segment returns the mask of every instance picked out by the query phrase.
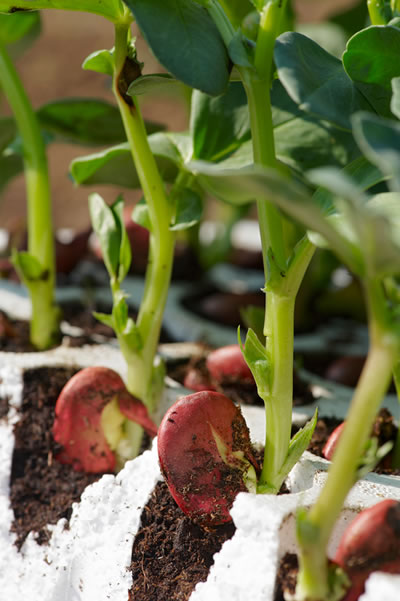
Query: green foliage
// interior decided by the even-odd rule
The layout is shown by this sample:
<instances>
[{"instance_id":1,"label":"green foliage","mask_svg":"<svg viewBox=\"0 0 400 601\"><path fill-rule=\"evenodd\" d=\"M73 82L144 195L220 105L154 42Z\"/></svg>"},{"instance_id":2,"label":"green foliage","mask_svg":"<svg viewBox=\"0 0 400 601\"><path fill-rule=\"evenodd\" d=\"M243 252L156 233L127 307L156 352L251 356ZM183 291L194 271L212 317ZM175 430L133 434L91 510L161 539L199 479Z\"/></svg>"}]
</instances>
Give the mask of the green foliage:
<instances>
[{"instance_id":1,"label":"green foliage","mask_svg":"<svg viewBox=\"0 0 400 601\"><path fill-rule=\"evenodd\" d=\"M353 118L354 136L365 155L370 161L377 165L384 174L390 178L389 183L394 190L400 191L400 123L365 113L357 113Z\"/></svg>"},{"instance_id":2,"label":"green foliage","mask_svg":"<svg viewBox=\"0 0 400 601\"><path fill-rule=\"evenodd\" d=\"M85 70L89 70L103 74L111 76L113 75L114 63L114 50L108 50L104 49L102 50L95 51L88 56L83 62L82 67Z\"/></svg>"},{"instance_id":3,"label":"green foliage","mask_svg":"<svg viewBox=\"0 0 400 601\"><path fill-rule=\"evenodd\" d=\"M343 64L349 76L377 113L383 116L391 116L390 101L392 93L391 80L395 77L400 76L399 51L400 45L400 31L397 27L387 26L371 26L355 34L348 42L346 51L343 55Z\"/></svg>"},{"instance_id":4,"label":"green foliage","mask_svg":"<svg viewBox=\"0 0 400 601\"><path fill-rule=\"evenodd\" d=\"M124 0L136 19L142 33L160 63L176 78L190 86L212 95L218 95L224 92L229 80L228 56L224 43L214 23L204 8L189 0L128 0Z\"/></svg>"},{"instance_id":5,"label":"green foliage","mask_svg":"<svg viewBox=\"0 0 400 601\"><path fill-rule=\"evenodd\" d=\"M98 145L115 144L125 141L126 137L120 115L116 106L102 100L79 98L56 100L43 106L37 112L42 129L65 140L87 145L98 144Z\"/></svg>"},{"instance_id":6,"label":"green foliage","mask_svg":"<svg viewBox=\"0 0 400 601\"><path fill-rule=\"evenodd\" d=\"M37 282L46 277L46 275L43 271L43 267L35 256L27 252L18 252L14 250L12 256L12 260L15 267L17 271L23 280L27 285Z\"/></svg>"},{"instance_id":7,"label":"green foliage","mask_svg":"<svg viewBox=\"0 0 400 601\"><path fill-rule=\"evenodd\" d=\"M179 191L178 195L175 197L176 207L175 217L170 227L170 230L175 231L183 230L192 227L200 221L203 213L203 203L200 195L195 191L186 187Z\"/></svg>"},{"instance_id":8,"label":"green foliage","mask_svg":"<svg viewBox=\"0 0 400 601\"><path fill-rule=\"evenodd\" d=\"M324 50L317 44L305 36L298 33L286 33L277 38L274 56L280 80L293 100L299 105L301 109L347 130L351 130L350 115L358 110L371 110L370 106L362 94L343 69L341 61Z\"/></svg>"},{"instance_id":9,"label":"green foliage","mask_svg":"<svg viewBox=\"0 0 400 601\"><path fill-rule=\"evenodd\" d=\"M25 12L21 13L15 13L8 15L0 14L0 43L6 46L11 57L15 59L19 56L33 43L40 33L41 29L41 22L39 13L36 12L32 13Z\"/></svg>"},{"instance_id":10,"label":"green foliage","mask_svg":"<svg viewBox=\"0 0 400 601\"><path fill-rule=\"evenodd\" d=\"M85 157L80 157L72 161L70 168L72 176L77 183L82 185L105 184L113 184L131 188L140 188L141 186L137 172L133 162L132 157L128 143L115 146ZM149 143L156 160L159 169L165 181L173 182L178 172L178 167L183 161L182 157L170 134L157 133L149 136Z\"/></svg>"},{"instance_id":11,"label":"green foliage","mask_svg":"<svg viewBox=\"0 0 400 601\"><path fill-rule=\"evenodd\" d=\"M177 80L171 75L163 73L143 75L134 80L130 85L127 91L128 95L135 96L162 91L167 87L177 84Z\"/></svg>"},{"instance_id":12,"label":"green foliage","mask_svg":"<svg viewBox=\"0 0 400 601\"><path fill-rule=\"evenodd\" d=\"M99 240L104 262L112 280L116 280L121 283L129 270L131 258L130 246L127 237L122 215L123 201L120 196L113 205L108 206L99 194L92 194L89 198L89 208L93 228Z\"/></svg>"},{"instance_id":13,"label":"green foliage","mask_svg":"<svg viewBox=\"0 0 400 601\"><path fill-rule=\"evenodd\" d=\"M75 0L27 0L12 2L5 0L0 0L0 13L14 13L20 11L50 9L73 10L97 14L110 20L116 23L121 17L121 9L120 0L80 0L78 4Z\"/></svg>"},{"instance_id":14,"label":"green foliage","mask_svg":"<svg viewBox=\"0 0 400 601\"><path fill-rule=\"evenodd\" d=\"M232 82L225 93L217 98L213 98L201 92L194 92L192 98L190 129L193 141L193 157L197 159L214 160L219 160L236 150L244 142L250 139L250 121L246 95L241 82Z\"/></svg>"},{"instance_id":15,"label":"green foliage","mask_svg":"<svg viewBox=\"0 0 400 601\"><path fill-rule=\"evenodd\" d=\"M249 328L244 345L241 344L240 335L240 330L238 330L238 340L241 347L244 358L252 373L257 386L258 393L261 398L265 398L270 392L271 383L270 380L270 359L267 351L265 347L252 329Z\"/></svg>"}]
</instances>

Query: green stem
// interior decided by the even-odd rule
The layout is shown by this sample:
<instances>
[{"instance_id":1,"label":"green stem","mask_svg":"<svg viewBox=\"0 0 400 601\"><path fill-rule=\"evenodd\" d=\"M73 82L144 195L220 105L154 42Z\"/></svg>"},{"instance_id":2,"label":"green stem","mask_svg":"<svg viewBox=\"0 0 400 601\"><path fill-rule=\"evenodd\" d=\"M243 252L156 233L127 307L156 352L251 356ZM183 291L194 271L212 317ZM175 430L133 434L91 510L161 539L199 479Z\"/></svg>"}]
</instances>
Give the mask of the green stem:
<instances>
[{"instance_id":1,"label":"green stem","mask_svg":"<svg viewBox=\"0 0 400 601\"><path fill-rule=\"evenodd\" d=\"M120 23L115 29L115 69L113 81L113 90L118 103L132 155L147 204L151 223L149 258L146 274L144 295L141 303L137 320L137 324L143 343L140 357L129 354L128 371L128 387L132 393L136 394L151 406L151 384L153 369L153 363L158 343L161 326L172 270L175 236L169 229L173 208L168 200L162 179L149 145L143 119L136 99L124 97L119 88L120 77L128 55L129 26ZM150 411L154 408L149 406Z\"/></svg>"},{"instance_id":2,"label":"green stem","mask_svg":"<svg viewBox=\"0 0 400 601\"><path fill-rule=\"evenodd\" d=\"M259 482L260 487L267 485L271 492L278 492L282 482L278 479L278 475L287 456L291 434L293 386L293 338L295 297L288 297L269 292L267 300L268 306L266 323L267 349L272 372L270 382L270 388L268 396L263 396L266 412L266 435L263 466Z\"/></svg>"},{"instance_id":3,"label":"green stem","mask_svg":"<svg viewBox=\"0 0 400 601\"><path fill-rule=\"evenodd\" d=\"M42 349L49 348L59 337L59 312L54 303L55 265L49 177L45 146L37 118L13 64L9 57L5 48L0 43L0 84L13 111L23 143L25 180L26 178L27 208L28 252L40 263L42 276L34 281L24 278L25 283L29 289L32 303L31 336L31 341L37 348Z\"/></svg>"},{"instance_id":4,"label":"green stem","mask_svg":"<svg viewBox=\"0 0 400 601\"><path fill-rule=\"evenodd\" d=\"M267 426L263 467L259 484L261 489L265 484L266 489L277 492L281 484L279 474L288 452L291 430L293 387L293 351L294 307L297 290L313 252L312 246L304 247L303 262L294 262L291 272L287 267L287 257L284 238L283 221L280 213L273 204L259 199L257 206L263 252L265 273L269 273L271 268L278 277L266 284L266 301L264 331L270 368L268 394L264 396ZM239 69L247 95L250 114L253 148L254 162L267 167L276 167L275 151L270 94L274 43L280 27L281 18L285 8L285 2L281 3L272 1L265 6L260 15L260 21L254 61L255 70ZM286 281L287 271L290 271L290 283ZM273 268L269 263L274 262Z\"/></svg>"},{"instance_id":5,"label":"green stem","mask_svg":"<svg viewBox=\"0 0 400 601\"><path fill-rule=\"evenodd\" d=\"M329 471L327 480L316 503L311 509L305 519L305 527L300 523L298 530L300 569L295 599L309 601L332 598L330 594L328 575L328 564L326 556L326 548L334 526L339 516L346 497L356 480L357 469L367 441L370 435L373 422L390 382L391 375L398 350L398 341L392 333L388 324L386 310L379 283L375 282L368 282L366 287L369 315L371 344L367 359L350 406L345 427L342 433Z\"/></svg>"},{"instance_id":6,"label":"green stem","mask_svg":"<svg viewBox=\"0 0 400 601\"><path fill-rule=\"evenodd\" d=\"M386 25L386 20L384 14L385 7L384 4L384 0L367 0L367 5L370 18L372 25Z\"/></svg>"}]
</instances>

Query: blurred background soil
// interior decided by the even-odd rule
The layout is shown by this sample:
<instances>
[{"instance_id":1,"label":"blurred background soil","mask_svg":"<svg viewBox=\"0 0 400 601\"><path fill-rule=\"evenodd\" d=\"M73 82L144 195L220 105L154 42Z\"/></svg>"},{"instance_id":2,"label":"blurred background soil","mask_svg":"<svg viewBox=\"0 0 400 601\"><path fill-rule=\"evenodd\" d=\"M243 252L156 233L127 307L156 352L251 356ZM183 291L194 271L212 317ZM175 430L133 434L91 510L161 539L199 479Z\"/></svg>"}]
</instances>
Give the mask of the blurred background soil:
<instances>
[{"instance_id":1,"label":"blurred background soil","mask_svg":"<svg viewBox=\"0 0 400 601\"><path fill-rule=\"evenodd\" d=\"M95 15L50 10L42 12L42 34L17 63L18 70L33 104L36 109L46 102L65 97L99 97L114 102L109 87L109 79L97 73L82 70L81 65L86 56L95 50L113 47L113 29L110 23ZM89 187L76 188L68 177L68 165L74 157L96 152L98 148L53 143L48 147L55 228L70 227L82 229L89 225L87 202L88 194L96 190L108 201L113 201L120 190L105 186L96 186L95 190ZM142 106L144 117L165 124L171 130L179 131L187 128L187 113L183 90L180 95L146 96ZM25 192L23 176L18 176L8 187L0 200L0 228L16 228L25 221ZM296 6L299 22L315 22L323 19L330 13L343 11L345 6L355 4L358 0L298 0ZM148 51L143 40L138 36L138 59L145 62L143 73L158 72L162 70ZM138 193L124 190L124 197L128 203L138 199ZM9 114L9 108L3 104L1 113Z\"/></svg>"}]
</instances>

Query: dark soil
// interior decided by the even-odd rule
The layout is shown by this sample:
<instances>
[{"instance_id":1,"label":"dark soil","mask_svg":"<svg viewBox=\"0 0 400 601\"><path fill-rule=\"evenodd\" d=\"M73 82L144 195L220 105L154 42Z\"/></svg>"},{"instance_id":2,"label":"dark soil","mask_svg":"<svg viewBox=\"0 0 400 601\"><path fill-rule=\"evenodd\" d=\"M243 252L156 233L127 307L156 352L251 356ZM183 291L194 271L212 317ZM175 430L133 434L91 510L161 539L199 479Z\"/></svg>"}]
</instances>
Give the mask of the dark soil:
<instances>
[{"instance_id":1,"label":"dark soil","mask_svg":"<svg viewBox=\"0 0 400 601\"><path fill-rule=\"evenodd\" d=\"M141 527L133 545L131 570L133 579L133 584L129 594L129 601L183 601L187 600L197 583L206 580L215 553L219 551L223 543L234 535L235 528L233 523L220 526L211 531L204 530L188 519L178 507L169 492L165 483L159 482L141 515Z\"/></svg>"},{"instance_id":2,"label":"dark soil","mask_svg":"<svg viewBox=\"0 0 400 601\"><path fill-rule=\"evenodd\" d=\"M69 302L67 306L62 306L63 319L72 326L80 328L83 333L75 336L67 335L63 335L62 343L67 346L74 347L79 347L86 344L96 344L115 338L115 334L112 328L100 322L93 314L94 310L100 313L111 313L111 307L105 304L97 303L95 305L85 306L81 303L77 302ZM29 322L9 318L4 312L0 311L0 351L15 352L33 352L37 350L30 342ZM160 337L160 342L168 342L169 338L162 329ZM133 309L129 309L128 315L136 320L137 312Z\"/></svg>"},{"instance_id":3,"label":"dark soil","mask_svg":"<svg viewBox=\"0 0 400 601\"><path fill-rule=\"evenodd\" d=\"M48 542L50 535L47 525L56 523L60 518L70 519L72 503L78 501L86 486L97 480L102 476L73 471L71 466L61 464L54 459L61 447L53 440L51 432L55 403L62 388L67 381L78 370L71 368L42 368L26 371L24 375L23 401L20 411L20 419L14 429L15 439L10 486L10 500L14 515L12 530L16 535L16 544L19 549L28 535L32 530L39 545Z\"/></svg>"},{"instance_id":4,"label":"dark soil","mask_svg":"<svg viewBox=\"0 0 400 601\"><path fill-rule=\"evenodd\" d=\"M285 601L284 592L294 595L296 586L298 570L298 560L296 555L292 553L286 553L280 560L277 572L274 595L274 601Z\"/></svg>"},{"instance_id":5,"label":"dark soil","mask_svg":"<svg viewBox=\"0 0 400 601\"><path fill-rule=\"evenodd\" d=\"M6 419L8 414L9 408L9 399L6 397L0 397L0 420L5 419Z\"/></svg>"},{"instance_id":6,"label":"dark soil","mask_svg":"<svg viewBox=\"0 0 400 601\"><path fill-rule=\"evenodd\" d=\"M35 350L29 339L29 323L26 321L12 320L2 311L0 311L0 351L15 352L31 352Z\"/></svg>"}]
</instances>

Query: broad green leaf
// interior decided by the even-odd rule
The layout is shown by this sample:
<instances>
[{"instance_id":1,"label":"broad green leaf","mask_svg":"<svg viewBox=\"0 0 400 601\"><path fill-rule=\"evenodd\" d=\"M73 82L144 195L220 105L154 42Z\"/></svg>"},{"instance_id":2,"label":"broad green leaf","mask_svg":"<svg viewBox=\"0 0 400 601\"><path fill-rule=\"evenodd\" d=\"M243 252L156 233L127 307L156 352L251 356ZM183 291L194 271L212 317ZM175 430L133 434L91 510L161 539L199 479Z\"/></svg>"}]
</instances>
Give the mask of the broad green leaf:
<instances>
[{"instance_id":1,"label":"broad green leaf","mask_svg":"<svg viewBox=\"0 0 400 601\"><path fill-rule=\"evenodd\" d=\"M338 212L328 217L329 222L359 249L364 266L363 273L368 273L369 277L383 276L400 273L400 193L385 193L369 198L344 174L334 169L319 169L309 175L312 181L323 186L331 191L336 197L335 205Z\"/></svg>"},{"instance_id":2,"label":"broad green leaf","mask_svg":"<svg viewBox=\"0 0 400 601\"><path fill-rule=\"evenodd\" d=\"M31 39L37 36L40 30L40 15L36 12L30 13L24 12L5 15L0 13L0 43L9 47L8 49L13 54L12 50L19 41L23 38Z\"/></svg>"},{"instance_id":3,"label":"broad green leaf","mask_svg":"<svg viewBox=\"0 0 400 601\"><path fill-rule=\"evenodd\" d=\"M118 272L120 252L121 234L120 229L117 223L112 210L98 193L89 195L89 208L92 226L98 238L102 252L103 260L110 276L117 278Z\"/></svg>"},{"instance_id":4,"label":"broad green leaf","mask_svg":"<svg viewBox=\"0 0 400 601\"><path fill-rule=\"evenodd\" d=\"M176 200L176 211L174 220L170 227L170 230L177 231L187 229L193 226L201 220L203 209L203 205L202 200L199 194L190 188L184 188L179 194Z\"/></svg>"},{"instance_id":5,"label":"broad green leaf","mask_svg":"<svg viewBox=\"0 0 400 601\"><path fill-rule=\"evenodd\" d=\"M383 173L390 177L389 184L394 190L400 190L400 123L365 113L360 113L353 116L353 129L355 138L361 149L368 159L379 167Z\"/></svg>"},{"instance_id":6,"label":"broad green leaf","mask_svg":"<svg viewBox=\"0 0 400 601\"><path fill-rule=\"evenodd\" d=\"M400 119L400 77L397 77L392 80L392 88L393 94L391 102L391 110L394 115L399 119Z\"/></svg>"},{"instance_id":7,"label":"broad green leaf","mask_svg":"<svg viewBox=\"0 0 400 601\"><path fill-rule=\"evenodd\" d=\"M102 100L79 98L72 98L55 101L47 104L40 108L37 112L42 129L75 143L103 145L108 144L116 144L127 140L118 108Z\"/></svg>"},{"instance_id":8,"label":"broad green leaf","mask_svg":"<svg viewBox=\"0 0 400 601\"><path fill-rule=\"evenodd\" d=\"M100 73L108 75L112 77L113 76L114 60L113 55L114 53L114 49L111 50L104 49L95 51L88 56L83 62L82 67L85 70L89 70Z\"/></svg>"},{"instance_id":9,"label":"broad green leaf","mask_svg":"<svg viewBox=\"0 0 400 601\"><path fill-rule=\"evenodd\" d=\"M344 70L341 61L324 50L317 44L310 39L298 33L289 32L282 35L276 40L274 57L280 79L291 98L304 110L347 130L351 130L350 116L357 110L371 110L370 106Z\"/></svg>"},{"instance_id":10,"label":"broad green leaf","mask_svg":"<svg viewBox=\"0 0 400 601\"><path fill-rule=\"evenodd\" d=\"M250 139L250 121L246 94L241 82L232 82L224 94L215 98L200 92L193 92L192 99L190 130L192 135L193 143L193 156L198 159L213 160L219 160L234 151L244 142Z\"/></svg>"},{"instance_id":11,"label":"broad green leaf","mask_svg":"<svg viewBox=\"0 0 400 601\"><path fill-rule=\"evenodd\" d=\"M129 271L131 263L131 247L124 221L124 203L121 195L113 204L111 207L120 232L120 248L119 257L118 280L121 284Z\"/></svg>"},{"instance_id":12,"label":"broad green leaf","mask_svg":"<svg viewBox=\"0 0 400 601\"><path fill-rule=\"evenodd\" d=\"M142 33L159 62L175 77L193 88L199 89L211 95L218 95L224 92L229 80L228 55L224 43L214 23L205 8L190 0L123 0L132 12L139 26Z\"/></svg>"},{"instance_id":13,"label":"broad green leaf","mask_svg":"<svg viewBox=\"0 0 400 601\"><path fill-rule=\"evenodd\" d=\"M84 98L71 98L54 101L43 106L37 112L42 130L68 141L85 145L101 145L122 143L127 139L119 111L117 107L103 100ZM146 122L146 128L149 134L161 130L164 126L151 122Z\"/></svg>"},{"instance_id":14,"label":"broad green leaf","mask_svg":"<svg viewBox=\"0 0 400 601\"><path fill-rule=\"evenodd\" d=\"M4 117L0 119L0 152L2 152L12 141L15 137L16 133L16 127L14 119L10 117Z\"/></svg>"},{"instance_id":15,"label":"broad green leaf","mask_svg":"<svg viewBox=\"0 0 400 601\"><path fill-rule=\"evenodd\" d=\"M12 251L12 261L17 271L21 277L27 284L36 282L40 280L43 275L43 270L42 266L36 257L28 252L22 252Z\"/></svg>"},{"instance_id":16,"label":"broad green leaf","mask_svg":"<svg viewBox=\"0 0 400 601\"><path fill-rule=\"evenodd\" d=\"M79 11L97 14L106 18L114 22L118 21L122 17L122 12L119 0L79 0L79 3L75 0L21 0L14 2L6 0L0 0L0 13L11 13L28 10L57 9Z\"/></svg>"},{"instance_id":17,"label":"broad green leaf","mask_svg":"<svg viewBox=\"0 0 400 601\"><path fill-rule=\"evenodd\" d=\"M280 82L275 79L271 93L272 113L276 153L278 158L300 173L313 167L329 165L345 166L360 153L351 134L336 127L330 123L323 121L305 113L290 97Z\"/></svg>"},{"instance_id":18,"label":"broad green leaf","mask_svg":"<svg viewBox=\"0 0 400 601\"><path fill-rule=\"evenodd\" d=\"M0 157L0 194L12 178L13 178L17 175L23 171L23 161L21 156L17 154L12 153L8 154L4 152Z\"/></svg>"},{"instance_id":19,"label":"broad green leaf","mask_svg":"<svg viewBox=\"0 0 400 601\"><path fill-rule=\"evenodd\" d=\"M128 143L124 143L104 150L94 154L73 160L70 167L71 175L77 183L82 185L105 184L113 184L131 188L140 188L140 183L138 175L134 166L132 157ZM156 159L158 167L165 181L174 181L178 171L177 165L182 164L182 159L176 147L172 142L168 134L157 133L149 136L150 147Z\"/></svg>"},{"instance_id":20,"label":"broad green leaf","mask_svg":"<svg viewBox=\"0 0 400 601\"><path fill-rule=\"evenodd\" d=\"M228 49L229 56L234 65L245 67L249 69L254 71L255 68L252 59L251 54L246 44L246 40L239 29L234 36L229 44Z\"/></svg>"},{"instance_id":21,"label":"broad green leaf","mask_svg":"<svg viewBox=\"0 0 400 601\"><path fill-rule=\"evenodd\" d=\"M353 182L356 184L358 189L365 191L380 183L386 179L386 178L378 168L370 163L364 156L360 156L349 164L343 169L343 173L351 177ZM335 211L332 192L324 187L319 187L313 195L314 200L318 203L324 212L327 215Z\"/></svg>"},{"instance_id":22,"label":"broad green leaf","mask_svg":"<svg viewBox=\"0 0 400 601\"><path fill-rule=\"evenodd\" d=\"M347 43L347 48L343 56L343 64L347 73L367 99L376 112L384 116L391 116L390 107L390 101L392 93L391 86L391 80L400 75L399 51L400 47L400 29L390 26L371 26L355 34Z\"/></svg>"},{"instance_id":23,"label":"broad green leaf","mask_svg":"<svg viewBox=\"0 0 400 601\"><path fill-rule=\"evenodd\" d=\"M308 229L319 232L326 238L330 246L349 267L358 274L362 269L358 248L328 221L324 212L306 188L280 175L276 170L263 168L255 165L234 170L221 168L221 164L213 164L200 161L195 161L186 165L198 178L200 183L212 194L217 197L229 198L232 203L239 204L244 204L256 198L260 200L264 199L274 203L281 209Z\"/></svg>"},{"instance_id":24,"label":"broad green leaf","mask_svg":"<svg viewBox=\"0 0 400 601\"><path fill-rule=\"evenodd\" d=\"M169 86L177 84L177 80L169 74L161 73L157 74L142 75L131 83L126 93L131 96L136 96L150 93L159 92Z\"/></svg>"}]
</instances>

